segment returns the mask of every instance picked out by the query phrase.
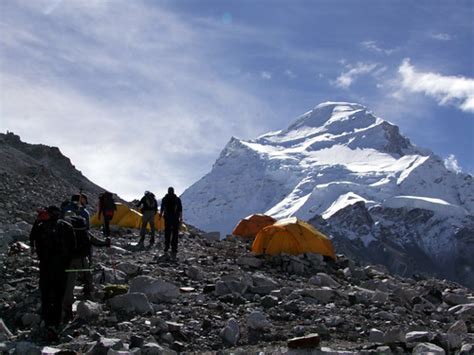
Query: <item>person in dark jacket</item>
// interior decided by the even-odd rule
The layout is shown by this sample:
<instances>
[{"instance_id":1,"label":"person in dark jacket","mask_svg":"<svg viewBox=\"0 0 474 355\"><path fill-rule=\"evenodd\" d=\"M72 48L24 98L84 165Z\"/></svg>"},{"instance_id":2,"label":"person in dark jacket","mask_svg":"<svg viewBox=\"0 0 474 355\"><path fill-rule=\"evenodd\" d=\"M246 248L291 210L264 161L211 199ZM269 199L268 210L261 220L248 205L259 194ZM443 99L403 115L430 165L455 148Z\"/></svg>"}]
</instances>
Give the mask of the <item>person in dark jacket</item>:
<instances>
[{"instance_id":1,"label":"person in dark jacket","mask_svg":"<svg viewBox=\"0 0 474 355\"><path fill-rule=\"evenodd\" d=\"M150 242L150 246L154 244L155 240L155 223L154 225L155 216L158 210L157 202L155 196L152 192L146 191L144 195L137 205L137 209L141 207L142 217L142 222L140 234L140 239L139 244L143 244L145 238L147 225L150 224L150 231L151 235Z\"/></svg>"},{"instance_id":2,"label":"person in dark jacket","mask_svg":"<svg viewBox=\"0 0 474 355\"><path fill-rule=\"evenodd\" d=\"M182 205L181 201L179 197L175 195L173 187L169 187L168 192L163 198L161 204L160 213L160 217L164 217L165 223L165 246L164 248L165 256L167 256L171 244L171 259L176 261L176 257L178 245L178 234L180 225L182 221Z\"/></svg>"},{"instance_id":3,"label":"person in dark jacket","mask_svg":"<svg viewBox=\"0 0 474 355\"><path fill-rule=\"evenodd\" d=\"M98 216L99 220L103 214L104 219L103 232L105 237L108 238L110 237L110 222L113 218L116 208L112 193L106 191L99 196Z\"/></svg>"},{"instance_id":4,"label":"person in dark jacket","mask_svg":"<svg viewBox=\"0 0 474 355\"><path fill-rule=\"evenodd\" d=\"M40 211L30 233L30 240L32 253L36 253L39 260L39 284L41 299L41 316L50 332L55 333L54 328L61 323L62 303L65 292L67 279L66 269L70 263L74 246L74 231L71 225L64 220L60 219L61 213L60 207L51 206ZM49 332L48 337L52 337Z\"/></svg>"}]
</instances>

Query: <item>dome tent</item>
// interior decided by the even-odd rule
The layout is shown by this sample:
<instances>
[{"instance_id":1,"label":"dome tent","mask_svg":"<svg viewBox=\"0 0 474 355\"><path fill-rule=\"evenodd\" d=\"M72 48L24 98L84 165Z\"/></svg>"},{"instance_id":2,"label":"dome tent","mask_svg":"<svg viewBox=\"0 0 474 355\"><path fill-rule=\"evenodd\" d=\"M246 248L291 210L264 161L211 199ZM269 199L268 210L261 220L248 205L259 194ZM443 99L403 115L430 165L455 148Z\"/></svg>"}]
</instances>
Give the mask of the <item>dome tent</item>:
<instances>
[{"instance_id":1,"label":"dome tent","mask_svg":"<svg viewBox=\"0 0 474 355\"><path fill-rule=\"evenodd\" d=\"M115 225L122 227L139 229L141 226L142 214L135 210L130 208L122 203L116 202L116 210L110 224ZM164 220L160 218L159 214L155 214L155 230L164 230ZM103 224L103 215L99 220L98 213L95 213L91 218L90 223L95 226L99 226ZM148 231L150 226L147 226Z\"/></svg>"},{"instance_id":2,"label":"dome tent","mask_svg":"<svg viewBox=\"0 0 474 355\"><path fill-rule=\"evenodd\" d=\"M257 234L260 230L267 226L271 225L277 221L268 215L260 214L254 214L241 219L235 227L232 234L239 236L245 239L253 239Z\"/></svg>"},{"instance_id":3,"label":"dome tent","mask_svg":"<svg viewBox=\"0 0 474 355\"><path fill-rule=\"evenodd\" d=\"M332 258L334 261L336 258L333 246L330 239L308 223L293 217L280 220L273 224L262 229L257 235L252 246L252 251L258 254L276 255L280 253L285 253L295 255L306 253L317 253Z\"/></svg>"}]
</instances>

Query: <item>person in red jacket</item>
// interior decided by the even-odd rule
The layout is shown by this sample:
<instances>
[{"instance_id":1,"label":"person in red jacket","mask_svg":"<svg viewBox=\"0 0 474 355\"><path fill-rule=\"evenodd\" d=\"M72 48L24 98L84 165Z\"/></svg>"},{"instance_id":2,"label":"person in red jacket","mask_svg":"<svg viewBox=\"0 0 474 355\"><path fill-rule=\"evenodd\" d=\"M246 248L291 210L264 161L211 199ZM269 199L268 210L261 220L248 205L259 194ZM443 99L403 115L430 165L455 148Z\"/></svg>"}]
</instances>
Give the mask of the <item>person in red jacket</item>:
<instances>
[{"instance_id":1,"label":"person in red jacket","mask_svg":"<svg viewBox=\"0 0 474 355\"><path fill-rule=\"evenodd\" d=\"M178 245L178 234L180 225L182 221L182 205L181 201L179 197L175 195L173 187L169 187L168 192L163 198L161 204L160 213L160 217L164 217L165 221L165 249L164 247L165 256L167 256L171 243L171 259L176 261L176 257Z\"/></svg>"},{"instance_id":2,"label":"person in red jacket","mask_svg":"<svg viewBox=\"0 0 474 355\"><path fill-rule=\"evenodd\" d=\"M110 222L114 215L116 208L112 193L106 191L99 196L98 216L99 220L103 214L104 219L103 232L105 237L108 238L110 235Z\"/></svg>"}]
</instances>

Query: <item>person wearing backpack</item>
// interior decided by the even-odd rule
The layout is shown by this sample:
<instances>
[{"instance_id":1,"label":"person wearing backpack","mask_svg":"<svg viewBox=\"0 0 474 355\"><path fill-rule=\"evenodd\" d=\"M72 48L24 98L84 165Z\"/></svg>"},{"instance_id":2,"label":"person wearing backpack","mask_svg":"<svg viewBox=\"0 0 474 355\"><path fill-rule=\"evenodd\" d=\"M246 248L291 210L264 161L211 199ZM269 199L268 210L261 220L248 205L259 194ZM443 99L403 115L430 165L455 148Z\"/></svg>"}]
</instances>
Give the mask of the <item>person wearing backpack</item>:
<instances>
[{"instance_id":1,"label":"person wearing backpack","mask_svg":"<svg viewBox=\"0 0 474 355\"><path fill-rule=\"evenodd\" d=\"M181 201L179 197L175 195L173 187L169 187L168 192L163 198L161 204L160 213L160 217L164 217L165 221L165 247L164 249L165 257L168 257L168 251L171 244L171 260L175 261L177 252L178 244L178 238L179 228L182 221L182 205Z\"/></svg>"},{"instance_id":2,"label":"person wearing backpack","mask_svg":"<svg viewBox=\"0 0 474 355\"><path fill-rule=\"evenodd\" d=\"M70 201L65 201L61 206L63 214L63 218L71 224L74 230L75 240L71 261L68 267L66 288L63 300L63 321L67 322L73 318L72 306L74 302L74 290L78 277L81 277L84 284L83 292L86 299L93 300L94 285L90 268L91 262L91 239L89 233L89 213L87 209L87 196L81 193L72 195Z\"/></svg>"},{"instance_id":3,"label":"person wearing backpack","mask_svg":"<svg viewBox=\"0 0 474 355\"><path fill-rule=\"evenodd\" d=\"M144 195L137 205L136 207L139 208L143 206L141 209L142 215L142 221L140 235L140 239L139 244L143 245L145 238L147 225L150 224L150 231L151 235L150 242L150 246L154 245L155 239L155 226L154 222L155 216L158 210L157 202L154 194L149 191L145 191Z\"/></svg>"},{"instance_id":4,"label":"person wearing backpack","mask_svg":"<svg viewBox=\"0 0 474 355\"><path fill-rule=\"evenodd\" d=\"M36 253L39 260L39 286L41 298L41 316L48 330L48 336L49 340L53 340L57 338L57 333L55 328L61 324L62 303L65 292L67 279L66 269L71 261L74 247L74 231L72 225L61 218L61 210L56 206L50 206L40 210L30 233L30 241L32 253Z\"/></svg>"},{"instance_id":5,"label":"person wearing backpack","mask_svg":"<svg viewBox=\"0 0 474 355\"><path fill-rule=\"evenodd\" d=\"M112 193L106 191L99 195L98 217L101 218L102 214L104 218L103 232L105 237L108 238L110 237L110 222L114 215L116 208Z\"/></svg>"}]
</instances>

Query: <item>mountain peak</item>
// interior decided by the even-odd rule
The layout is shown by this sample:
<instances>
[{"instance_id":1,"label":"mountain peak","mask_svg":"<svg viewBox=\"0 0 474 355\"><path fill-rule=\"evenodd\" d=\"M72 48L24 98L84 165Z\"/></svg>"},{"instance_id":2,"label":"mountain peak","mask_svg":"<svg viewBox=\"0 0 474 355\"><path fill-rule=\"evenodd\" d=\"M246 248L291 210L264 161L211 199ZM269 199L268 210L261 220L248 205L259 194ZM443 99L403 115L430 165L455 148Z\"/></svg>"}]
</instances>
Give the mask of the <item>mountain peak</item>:
<instances>
[{"instance_id":1,"label":"mountain peak","mask_svg":"<svg viewBox=\"0 0 474 355\"><path fill-rule=\"evenodd\" d=\"M346 121L369 117L371 125L376 122L377 118L368 111L365 106L356 103L340 102L325 102L318 105L313 109L299 117L293 124L288 127L287 131L295 130L303 127L314 128L321 128L325 127L329 129L333 125L343 121L347 125ZM358 122L366 125L368 122Z\"/></svg>"}]
</instances>

